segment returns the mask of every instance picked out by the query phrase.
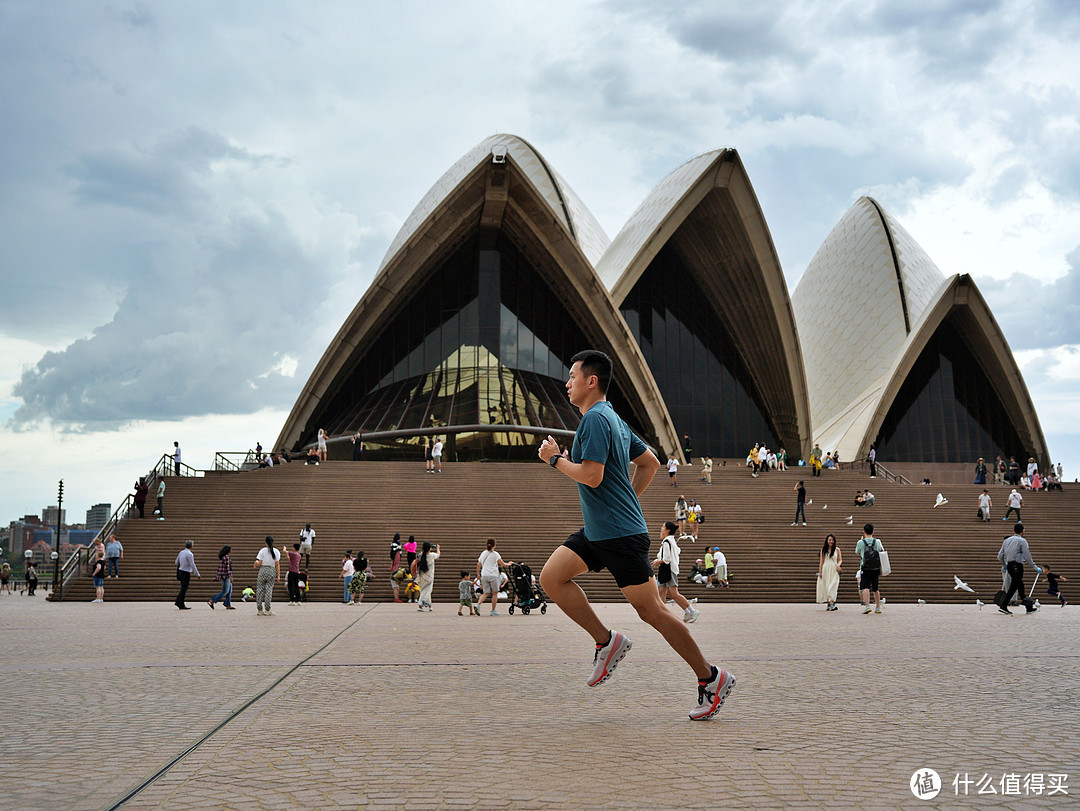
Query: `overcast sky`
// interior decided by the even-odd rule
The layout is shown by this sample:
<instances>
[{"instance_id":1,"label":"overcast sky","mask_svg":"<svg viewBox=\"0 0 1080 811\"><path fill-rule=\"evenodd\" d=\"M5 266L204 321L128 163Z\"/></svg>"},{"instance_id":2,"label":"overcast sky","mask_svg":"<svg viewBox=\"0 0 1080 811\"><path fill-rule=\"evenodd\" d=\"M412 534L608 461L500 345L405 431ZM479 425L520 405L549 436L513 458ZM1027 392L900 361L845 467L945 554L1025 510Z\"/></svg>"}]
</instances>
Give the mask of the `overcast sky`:
<instances>
[{"instance_id":1,"label":"overcast sky","mask_svg":"<svg viewBox=\"0 0 1080 811\"><path fill-rule=\"evenodd\" d=\"M1019 360L1054 458L1064 463L1068 480L1080 475L1080 48L1080 6L1070 0L858 0L854 2L442 2L74 2L0 1L0 522L42 510L64 477L70 521L98 501L119 502L133 479L179 440L191 465L209 467L214 452L271 444L315 362L369 283L396 230L432 183L465 152L489 134L510 131L529 140L570 183L612 238L653 185L680 162L719 145L737 147L755 187L791 289L828 231L860 195L871 194L905 226L945 273L970 273L983 291Z\"/></svg>"}]
</instances>

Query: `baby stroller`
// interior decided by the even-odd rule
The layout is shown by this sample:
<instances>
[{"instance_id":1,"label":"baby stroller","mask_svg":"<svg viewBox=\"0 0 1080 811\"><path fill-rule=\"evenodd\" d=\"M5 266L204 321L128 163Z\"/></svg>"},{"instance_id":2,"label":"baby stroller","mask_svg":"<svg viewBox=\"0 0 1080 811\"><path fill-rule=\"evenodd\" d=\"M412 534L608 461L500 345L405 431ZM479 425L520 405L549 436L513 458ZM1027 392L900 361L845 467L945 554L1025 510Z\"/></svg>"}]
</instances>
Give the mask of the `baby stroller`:
<instances>
[{"instance_id":1,"label":"baby stroller","mask_svg":"<svg viewBox=\"0 0 1080 811\"><path fill-rule=\"evenodd\" d=\"M511 603L507 612L513 615L515 608L519 608L522 614L528 615L532 610L539 608L541 614L547 614L546 597L539 586L533 584L531 569L526 565L513 562L510 566L510 579L508 584L513 590Z\"/></svg>"}]
</instances>

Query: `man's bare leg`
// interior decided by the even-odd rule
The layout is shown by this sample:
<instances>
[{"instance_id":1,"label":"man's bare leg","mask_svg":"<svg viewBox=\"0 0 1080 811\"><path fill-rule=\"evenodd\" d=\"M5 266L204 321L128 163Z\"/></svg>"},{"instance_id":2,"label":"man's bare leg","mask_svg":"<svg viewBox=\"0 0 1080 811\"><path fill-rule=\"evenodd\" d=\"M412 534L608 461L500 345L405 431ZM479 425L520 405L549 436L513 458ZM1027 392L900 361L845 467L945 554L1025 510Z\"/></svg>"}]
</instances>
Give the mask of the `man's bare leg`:
<instances>
[{"instance_id":1,"label":"man's bare leg","mask_svg":"<svg viewBox=\"0 0 1080 811\"><path fill-rule=\"evenodd\" d=\"M646 583L622 588L621 591L637 612L640 618L660 632L668 643L691 667L699 679L708 679L712 677L712 666L705 658L685 623L668 610L660 597L653 578ZM607 632L605 628L602 641L607 641Z\"/></svg>"},{"instance_id":2,"label":"man's bare leg","mask_svg":"<svg viewBox=\"0 0 1080 811\"><path fill-rule=\"evenodd\" d=\"M545 565L540 576L541 586L551 600L569 617L590 634L598 645L606 644L610 637L610 630L597 616L582 589L572 579L588 571L587 565L575 552L564 546L559 546L551 555ZM656 587L650 582L650 587L656 596Z\"/></svg>"}]
</instances>

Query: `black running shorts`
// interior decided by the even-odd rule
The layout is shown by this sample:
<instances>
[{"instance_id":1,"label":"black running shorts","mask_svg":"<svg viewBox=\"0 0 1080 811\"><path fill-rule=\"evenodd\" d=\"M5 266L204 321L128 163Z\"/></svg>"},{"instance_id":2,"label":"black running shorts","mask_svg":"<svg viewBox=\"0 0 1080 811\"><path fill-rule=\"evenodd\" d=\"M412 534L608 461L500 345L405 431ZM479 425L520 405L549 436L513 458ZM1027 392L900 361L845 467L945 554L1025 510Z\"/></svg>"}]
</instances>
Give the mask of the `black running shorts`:
<instances>
[{"instance_id":1,"label":"black running shorts","mask_svg":"<svg viewBox=\"0 0 1080 811\"><path fill-rule=\"evenodd\" d=\"M619 588L643 584L655 575L649 558L650 539L647 533L598 541L588 541L583 528L568 537L563 545L579 556L591 571L598 572L606 568L613 576Z\"/></svg>"}]
</instances>

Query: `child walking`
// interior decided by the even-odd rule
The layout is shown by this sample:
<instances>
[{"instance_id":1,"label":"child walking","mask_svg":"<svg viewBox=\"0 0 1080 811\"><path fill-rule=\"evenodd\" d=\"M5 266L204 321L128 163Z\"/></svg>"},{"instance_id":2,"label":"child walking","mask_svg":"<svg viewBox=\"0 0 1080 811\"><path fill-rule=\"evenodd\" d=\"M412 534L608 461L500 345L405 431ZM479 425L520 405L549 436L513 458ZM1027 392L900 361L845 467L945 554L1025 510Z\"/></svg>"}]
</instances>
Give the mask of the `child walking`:
<instances>
[{"instance_id":1,"label":"child walking","mask_svg":"<svg viewBox=\"0 0 1080 811\"><path fill-rule=\"evenodd\" d=\"M460 570L461 579L459 582L459 605L458 616L463 616L462 611L463 606L469 608L469 614L479 616L479 608L473 604L474 581L467 570Z\"/></svg>"},{"instance_id":2,"label":"child walking","mask_svg":"<svg viewBox=\"0 0 1080 811\"><path fill-rule=\"evenodd\" d=\"M1057 598L1060 602L1062 607L1067 606L1067 601L1059 590L1058 581L1067 582L1067 578L1061 575L1052 572L1050 566L1044 565L1043 575L1047 578L1048 584L1047 593Z\"/></svg>"}]
</instances>

